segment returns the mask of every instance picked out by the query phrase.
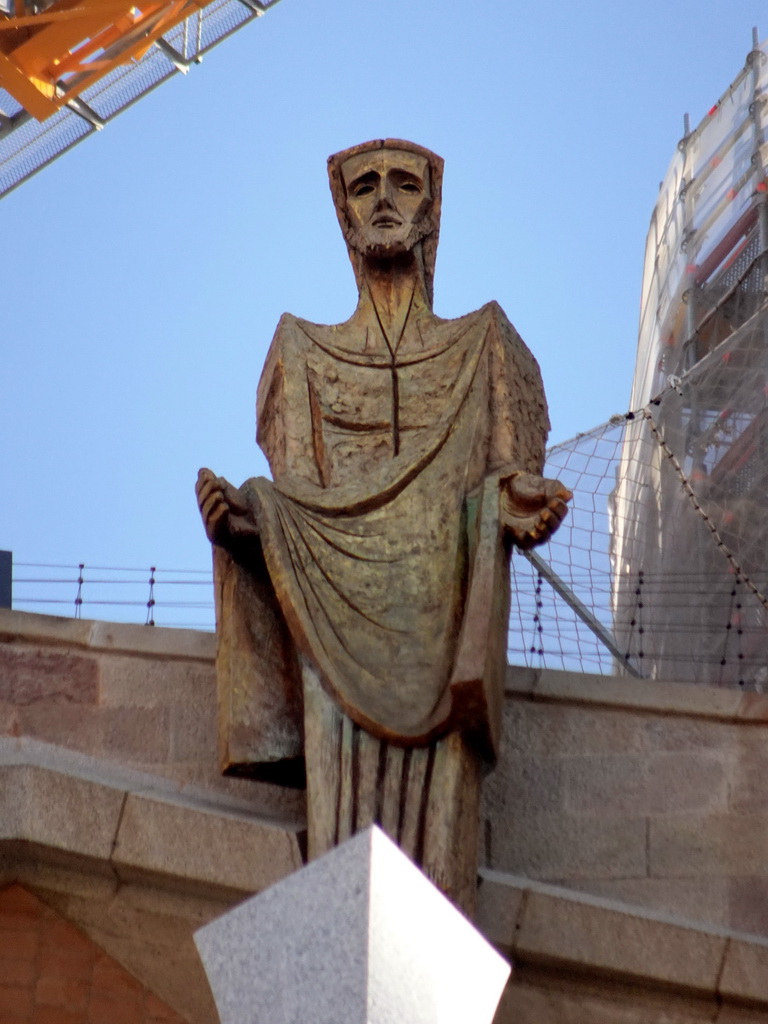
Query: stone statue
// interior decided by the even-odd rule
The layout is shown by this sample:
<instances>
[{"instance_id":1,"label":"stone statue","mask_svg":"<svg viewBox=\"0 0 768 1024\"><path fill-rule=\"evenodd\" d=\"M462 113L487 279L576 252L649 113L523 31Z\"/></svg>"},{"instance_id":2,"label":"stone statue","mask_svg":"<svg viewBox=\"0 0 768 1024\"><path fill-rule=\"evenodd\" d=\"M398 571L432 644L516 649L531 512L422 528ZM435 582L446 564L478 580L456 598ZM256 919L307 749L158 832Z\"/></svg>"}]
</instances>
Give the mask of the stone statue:
<instances>
[{"instance_id":1,"label":"stone statue","mask_svg":"<svg viewBox=\"0 0 768 1024\"><path fill-rule=\"evenodd\" d=\"M329 158L331 190L359 288L359 305L348 322L330 327L284 315L277 328L258 389L258 437L275 479L253 478L238 489L203 468L196 488L206 531L213 545L217 606L220 743L225 770L290 782L303 752L306 762L309 856L315 857L373 822L380 824L456 904L471 909L475 887L479 787L496 754L503 696L509 592L509 545L532 546L549 538L565 514L569 493L559 482L541 478L549 421L537 363L495 301L457 320L441 320L432 311L433 278L439 226L443 162L436 154L406 141L367 142Z\"/></svg>"}]
</instances>

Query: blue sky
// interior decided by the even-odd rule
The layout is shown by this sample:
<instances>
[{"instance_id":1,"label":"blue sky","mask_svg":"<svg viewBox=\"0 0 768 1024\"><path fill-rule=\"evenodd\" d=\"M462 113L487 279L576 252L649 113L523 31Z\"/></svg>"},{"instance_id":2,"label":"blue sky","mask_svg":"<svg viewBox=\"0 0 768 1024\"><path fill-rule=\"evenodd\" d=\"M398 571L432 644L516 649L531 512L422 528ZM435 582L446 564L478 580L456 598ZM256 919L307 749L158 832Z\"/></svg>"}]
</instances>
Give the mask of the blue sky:
<instances>
[{"instance_id":1,"label":"blue sky","mask_svg":"<svg viewBox=\"0 0 768 1024\"><path fill-rule=\"evenodd\" d=\"M634 360L645 233L658 186L681 134L686 110L695 126L739 71L751 46L752 25L768 36L768 19L759 0L541 3L315 0L283 0L270 13L221 44L184 78L177 76L0 202L4 252L0 421L5 498L0 507L0 544L22 562L209 568L209 549L197 516L193 488L198 466L207 465L236 483L267 470L254 442L254 397L260 369L277 320L284 309L322 323L346 319L354 307L356 291L326 185L326 155L369 138L399 135L430 147L445 157L444 208L435 297L436 312L450 318L497 298L541 363L551 408L553 442L562 441L626 409Z\"/></svg>"}]
</instances>

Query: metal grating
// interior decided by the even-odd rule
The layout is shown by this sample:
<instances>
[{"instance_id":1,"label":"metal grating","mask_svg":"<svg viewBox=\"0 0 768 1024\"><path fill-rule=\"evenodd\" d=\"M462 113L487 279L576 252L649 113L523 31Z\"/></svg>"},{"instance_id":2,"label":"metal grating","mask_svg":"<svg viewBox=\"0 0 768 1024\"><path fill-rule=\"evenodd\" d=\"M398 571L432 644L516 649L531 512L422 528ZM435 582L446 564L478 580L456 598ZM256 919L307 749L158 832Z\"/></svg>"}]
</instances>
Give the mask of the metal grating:
<instances>
[{"instance_id":1,"label":"metal grating","mask_svg":"<svg viewBox=\"0 0 768 1024\"><path fill-rule=\"evenodd\" d=\"M280 0L259 0L252 3L245 0L216 0L170 31L163 39L169 50L155 44L140 61L116 69L83 93L80 98L96 115L96 120L106 123L152 89L191 64L232 33L276 5ZM0 88L0 142L0 198L96 129L97 125L88 120L87 110L68 107L41 123L29 118L14 99ZM174 61L173 50L180 56Z\"/></svg>"},{"instance_id":2,"label":"metal grating","mask_svg":"<svg viewBox=\"0 0 768 1024\"><path fill-rule=\"evenodd\" d=\"M5 194L95 130L93 126L66 108L58 112L42 124L32 119L22 121L0 140L0 195Z\"/></svg>"}]
</instances>

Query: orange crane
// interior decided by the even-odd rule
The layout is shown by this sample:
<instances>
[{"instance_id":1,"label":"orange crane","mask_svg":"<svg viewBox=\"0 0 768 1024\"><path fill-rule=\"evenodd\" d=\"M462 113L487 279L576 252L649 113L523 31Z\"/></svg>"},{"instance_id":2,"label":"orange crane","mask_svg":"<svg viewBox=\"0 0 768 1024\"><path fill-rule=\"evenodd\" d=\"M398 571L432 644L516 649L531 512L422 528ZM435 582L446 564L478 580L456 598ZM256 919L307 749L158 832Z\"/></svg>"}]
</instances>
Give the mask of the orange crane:
<instances>
[{"instance_id":1,"label":"orange crane","mask_svg":"<svg viewBox=\"0 0 768 1024\"><path fill-rule=\"evenodd\" d=\"M199 62L203 53L241 26L264 13L279 0L102 0L0 0L0 197L84 136L98 129L130 103L173 74Z\"/></svg>"},{"instance_id":2,"label":"orange crane","mask_svg":"<svg viewBox=\"0 0 768 1024\"><path fill-rule=\"evenodd\" d=\"M43 3L15 0L13 14L0 15L0 85L37 119L43 121L119 65L140 60L154 43L173 27L207 6L212 0L144 0L140 7L128 0L49 0Z\"/></svg>"}]
</instances>

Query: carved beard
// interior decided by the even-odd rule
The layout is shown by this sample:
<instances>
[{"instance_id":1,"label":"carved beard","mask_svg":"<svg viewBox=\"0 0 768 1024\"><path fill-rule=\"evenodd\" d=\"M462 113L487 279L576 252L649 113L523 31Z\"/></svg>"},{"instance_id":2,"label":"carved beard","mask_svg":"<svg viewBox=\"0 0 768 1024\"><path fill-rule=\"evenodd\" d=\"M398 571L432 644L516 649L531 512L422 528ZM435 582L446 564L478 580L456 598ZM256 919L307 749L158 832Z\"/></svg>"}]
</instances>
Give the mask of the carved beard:
<instances>
[{"instance_id":1,"label":"carved beard","mask_svg":"<svg viewBox=\"0 0 768 1024\"><path fill-rule=\"evenodd\" d=\"M384 259L402 256L412 251L416 245L435 230L429 214L412 225L406 238L391 242L375 243L366 238L363 232L351 225L346 232L346 238L350 246L355 252L364 257L371 257L375 259Z\"/></svg>"}]
</instances>

